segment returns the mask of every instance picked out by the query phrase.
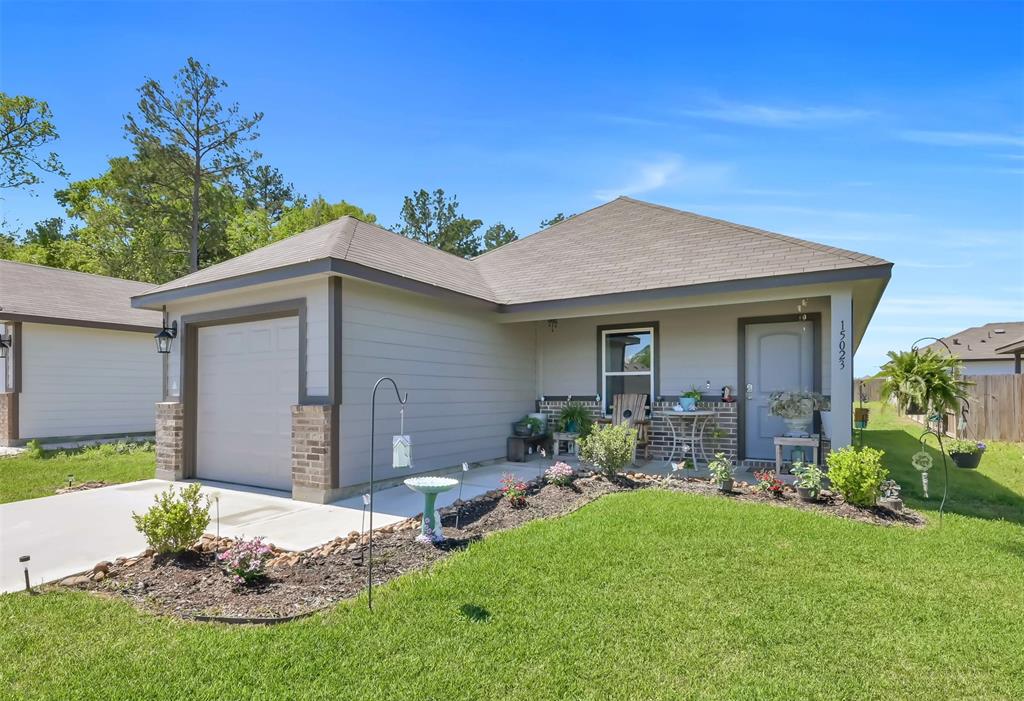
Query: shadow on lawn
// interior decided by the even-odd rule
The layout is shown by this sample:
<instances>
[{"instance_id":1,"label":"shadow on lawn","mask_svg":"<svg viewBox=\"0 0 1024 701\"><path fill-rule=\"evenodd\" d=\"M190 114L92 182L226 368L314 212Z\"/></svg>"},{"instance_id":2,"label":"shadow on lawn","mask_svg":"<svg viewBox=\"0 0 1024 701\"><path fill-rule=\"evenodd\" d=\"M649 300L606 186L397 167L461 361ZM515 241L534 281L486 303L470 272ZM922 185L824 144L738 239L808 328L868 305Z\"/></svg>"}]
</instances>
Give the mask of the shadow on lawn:
<instances>
[{"instance_id":1,"label":"shadow on lawn","mask_svg":"<svg viewBox=\"0 0 1024 701\"><path fill-rule=\"evenodd\" d=\"M901 485L904 499L913 507L937 512L941 501L944 485L943 456L938 450L934 437L929 437L925 449L932 458L933 466L929 473L929 498L925 500L920 473L911 465L911 457L922 448L920 442L904 430L867 430L864 435L864 444L885 451L884 463L890 472L890 477ZM1024 525L1024 497L984 474L985 464L983 457L980 469L969 470L956 467L947 456L949 485L945 512L987 519L1002 519Z\"/></svg>"}]
</instances>

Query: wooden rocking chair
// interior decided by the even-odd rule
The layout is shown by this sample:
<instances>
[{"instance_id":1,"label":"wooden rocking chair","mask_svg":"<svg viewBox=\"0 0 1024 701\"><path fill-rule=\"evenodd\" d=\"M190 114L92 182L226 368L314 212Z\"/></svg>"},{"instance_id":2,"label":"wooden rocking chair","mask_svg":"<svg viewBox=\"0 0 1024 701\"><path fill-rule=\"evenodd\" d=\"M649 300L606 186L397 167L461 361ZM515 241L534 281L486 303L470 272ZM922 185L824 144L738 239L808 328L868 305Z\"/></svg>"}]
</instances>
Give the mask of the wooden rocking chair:
<instances>
[{"instance_id":1,"label":"wooden rocking chair","mask_svg":"<svg viewBox=\"0 0 1024 701\"><path fill-rule=\"evenodd\" d=\"M638 452L642 447L644 459L649 461L650 457L649 428L651 423L646 417L647 394L618 394L613 397L613 408L611 417L598 419L598 423L611 424L617 425L625 422L638 431L634 449L634 463Z\"/></svg>"}]
</instances>

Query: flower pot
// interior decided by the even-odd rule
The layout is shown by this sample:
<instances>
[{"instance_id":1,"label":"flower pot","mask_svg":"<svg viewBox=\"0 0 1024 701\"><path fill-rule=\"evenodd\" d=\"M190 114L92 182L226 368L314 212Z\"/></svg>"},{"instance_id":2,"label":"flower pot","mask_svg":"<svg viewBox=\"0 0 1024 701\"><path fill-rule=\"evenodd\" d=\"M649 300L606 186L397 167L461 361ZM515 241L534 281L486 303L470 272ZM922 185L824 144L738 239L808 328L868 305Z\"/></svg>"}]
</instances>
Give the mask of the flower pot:
<instances>
[{"instance_id":1,"label":"flower pot","mask_svg":"<svg viewBox=\"0 0 1024 701\"><path fill-rule=\"evenodd\" d=\"M525 422L516 422L512 424L513 435L519 437L529 437L532 433L532 428L530 424Z\"/></svg>"},{"instance_id":2,"label":"flower pot","mask_svg":"<svg viewBox=\"0 0 1024 701\"><path fill-rule=\"evenodd\" d=\"M696 399L689 397L683 397L681 396L679 400L680 406L684 411L692 411L696 410Z\"/></svg>"},{"instance_id":3,"label":"flower pot","mask_svg":"<svg viewBox=\"0 0 1024 701\"><path fill-rule=\"evenodd\" d=\"M787 427L786 436L795 437L801 437L809 434L808 427L810 416L802 416L804 417L789 418L785 418L784 421Z\"/></svg>"},{"instance_id":4,"label":"flower pot","mask_svg":"<svg viewBox=\"0 0 1024 701\"><path fill-rule=\"evenodd\" d=\"M819 412L822 433L826 439L831 439L832 427L832 422L831 411L824 410Z\"/></svg>"},{"instance_id":5,"label":"flower pot","mask_svg":"<svg viewBox=\"0 0 1024 701\"><path fill-rule=\"evenodd\" d=\"M797 486L796 491L800 499L807 502L812 502L818 500L818 491L810 488Z\"/></svg>"},{"instance_id":6,"label":"flower pot","mask_svg":"<svg viewBox=\"0 0 1024 701\"><path fill-rule=\"evenodd\" d=\"M949 456L958 467L968 469L976 469L979 465L985 449L981 448L973 453L950 453Z\"/></svg>"},{"instance_id":7,"label":"flower pot","mask_svg":"<svg viewBox=\"0 0 1024 701\"><path fill-rule=\"evenodd\" d=\"M734 478L729 478L729 479L719 482L718 485L719 490L723 492L732 492L734 485Z\"/></svg>"}]
</instances>

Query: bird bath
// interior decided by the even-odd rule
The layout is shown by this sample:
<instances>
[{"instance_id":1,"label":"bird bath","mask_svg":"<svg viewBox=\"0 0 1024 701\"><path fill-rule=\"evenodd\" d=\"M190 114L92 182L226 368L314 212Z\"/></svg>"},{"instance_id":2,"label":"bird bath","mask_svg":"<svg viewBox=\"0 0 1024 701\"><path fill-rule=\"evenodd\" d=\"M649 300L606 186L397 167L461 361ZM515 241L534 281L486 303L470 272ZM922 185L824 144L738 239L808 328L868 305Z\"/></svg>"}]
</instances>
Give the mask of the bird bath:
<instances>
[{"instance_id":1,"label":"bird bath","mask_svg":"<svg viewBox=\"0 0 1024 701\"><path fill-rule=\"evenodd\" d=\"M458 480L452 478L428 476L424 477L415 477L404 480L404 484L411 489L424 495L424 506L420 533L415 540L422 542L439 542L444 540L439 513L435 509L436 498L438 494L450 490L459 484Z\"/></svg>"}]
</instances>

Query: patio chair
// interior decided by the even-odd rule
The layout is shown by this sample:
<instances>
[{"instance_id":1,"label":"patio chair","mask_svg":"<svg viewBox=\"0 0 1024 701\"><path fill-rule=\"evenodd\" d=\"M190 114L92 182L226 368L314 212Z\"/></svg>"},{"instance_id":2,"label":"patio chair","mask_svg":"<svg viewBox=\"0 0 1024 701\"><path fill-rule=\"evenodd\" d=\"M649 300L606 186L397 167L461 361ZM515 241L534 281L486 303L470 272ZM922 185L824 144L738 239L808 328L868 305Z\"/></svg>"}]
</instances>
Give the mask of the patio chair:
<instances>
[{"instance_id":1,"label":"patio chair","mask_svg":"<svg viewBox=\"0 0 1024 701\"><path fill-rule=\"evenodd\" d=\"M638 452L642 447L644 459L649 461L650 457L649 428L651 423L646 417L647 394L618 394L613 397L613 407L611 417L598 419L598 423L613 424L627 423L633 428L637 430L637 436L634 448L634 463Z\"/></svg>"}]
</instances>

